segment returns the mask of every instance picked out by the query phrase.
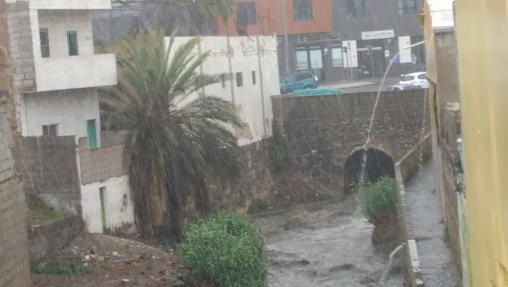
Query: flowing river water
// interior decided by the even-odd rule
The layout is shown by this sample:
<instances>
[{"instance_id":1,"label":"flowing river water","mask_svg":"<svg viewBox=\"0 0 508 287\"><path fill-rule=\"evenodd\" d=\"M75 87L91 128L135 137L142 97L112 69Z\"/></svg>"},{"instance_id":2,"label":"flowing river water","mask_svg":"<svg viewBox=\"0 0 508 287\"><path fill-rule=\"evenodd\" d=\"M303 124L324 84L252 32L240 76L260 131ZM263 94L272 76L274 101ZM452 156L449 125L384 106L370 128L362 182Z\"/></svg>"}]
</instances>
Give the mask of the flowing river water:
<instances>
[{"instance_id":1,"label":"flowing river water","mask_svg":"<svg viewBox=\"0 0 508 287\"><path fill-rule=\"evenodd\" d=\"M265 236L269 269L269 287L339 287L382 286L378 283L388 263L388 254L379 251L372 245L371 238L373 227L357 210L357 206L353 197L344 201L331 203L318 203L295 206L290 210L262 214L255 217L255 221L261 228ZM403 277L401 271L400 257L397 258L384 286L395 287L403 286Z\"/></svg>"}]
</instances>

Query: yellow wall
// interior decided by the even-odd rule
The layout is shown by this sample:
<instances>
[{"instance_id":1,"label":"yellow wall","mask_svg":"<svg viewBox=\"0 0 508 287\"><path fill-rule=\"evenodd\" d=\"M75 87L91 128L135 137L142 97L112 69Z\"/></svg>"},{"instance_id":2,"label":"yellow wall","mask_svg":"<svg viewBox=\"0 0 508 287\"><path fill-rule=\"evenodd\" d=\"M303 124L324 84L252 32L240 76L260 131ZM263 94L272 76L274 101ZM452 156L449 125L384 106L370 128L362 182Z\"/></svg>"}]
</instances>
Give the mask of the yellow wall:
<instances>
[{"instance_id":1,"label":"yellow wall","mask_svg":"<svg viewBox=\"0 0 508 287\"><path fill-rule=\"evenodd\" d=\"M465 146L468 221L470 234L471 264L474 287L508 286L508 35L507 4L506 0L456 0L456 30L459 59L459 71L463 118L463 134Z\"/></svg>"}]
</instances>

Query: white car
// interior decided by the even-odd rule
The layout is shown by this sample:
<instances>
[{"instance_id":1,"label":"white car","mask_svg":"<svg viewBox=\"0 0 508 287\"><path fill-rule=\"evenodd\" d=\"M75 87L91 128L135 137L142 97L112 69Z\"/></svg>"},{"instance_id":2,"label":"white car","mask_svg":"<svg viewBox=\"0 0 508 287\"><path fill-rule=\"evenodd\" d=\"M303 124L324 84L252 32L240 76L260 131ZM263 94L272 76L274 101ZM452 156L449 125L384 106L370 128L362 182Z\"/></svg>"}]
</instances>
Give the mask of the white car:
<instances>
[{"instance_id":1,"label":"white car","mask_svg":"<svg viewBox=\"0 0 508 287\"><path fill-rule=\"evenodd\" d=\"M417 73L412 73L403 75L401 76L401 80L399 81L399 85L406 85L413 86L417 88L428 88L429 86L429 81L428 83L426 72L415 72Z\"/></svg>"}]
</instances>

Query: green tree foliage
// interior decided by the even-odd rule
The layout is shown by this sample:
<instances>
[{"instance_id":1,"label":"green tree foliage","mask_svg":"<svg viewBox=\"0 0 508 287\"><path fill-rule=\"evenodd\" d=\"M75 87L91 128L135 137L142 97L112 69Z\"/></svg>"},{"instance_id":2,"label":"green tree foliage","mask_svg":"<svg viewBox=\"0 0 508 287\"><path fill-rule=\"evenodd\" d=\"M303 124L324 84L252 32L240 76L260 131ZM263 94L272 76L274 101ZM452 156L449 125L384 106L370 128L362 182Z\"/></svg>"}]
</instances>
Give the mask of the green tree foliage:
<instances>
[{"instance_id":1,"label":"green tree foliage","mask_svg":"<svg viewBox=\"0 0 508 287\"><path fill-rule=\"evenodd\" d=\"M233 213L223 212L196 224L187 225L183 243L178 247L178 252L185 262L191 266L193 270L209 279L218 287L265 287L267 273L264 261L264 244L262 236L259 230L247 220L245 216Z\"/></svg>"},{"instance_id":2,"label":"green tree foliage","mask_svg":"<svg viewBox=\"0 0 508 287\"><path fill-rule=\"evenodd\" d=\"M363 215L368 218L370 222L375 223L377 219L390 213L394 212L397 204L396 183L394 179L390 177L382 177L375 183L369 185L361 186L359 195Z\"/></svg>"},{"instance_id":3,"label":"green tree foliage","mask_svg":"<svg viewBox=\"0 0 508 287\"><path fill-rule=\"evenodd\" d=\"M137 225L142 234L147 237L169 238L173 236L178 241L181 236L180 218L183 205L187 197L194 197L198 210L204 215L210 210L208 192L205 182L208 177L226 180L236 176L238 171L237 150L237 140L231 131L233 127L242 125L232 104L217 98L198 94L203 87L215 83L220 79L218 75L202 75L196 70L207 60L208 54L197 55L193 52L199 40L195 38L176 48L174 33L166 44L163 31L147 33L142 41L124 40L118 62L119 68L119 86L103 100L124 129L129 131L126 144L126 156L128 163L131 187L135 204Z\"/></svg>"}]
</instances>

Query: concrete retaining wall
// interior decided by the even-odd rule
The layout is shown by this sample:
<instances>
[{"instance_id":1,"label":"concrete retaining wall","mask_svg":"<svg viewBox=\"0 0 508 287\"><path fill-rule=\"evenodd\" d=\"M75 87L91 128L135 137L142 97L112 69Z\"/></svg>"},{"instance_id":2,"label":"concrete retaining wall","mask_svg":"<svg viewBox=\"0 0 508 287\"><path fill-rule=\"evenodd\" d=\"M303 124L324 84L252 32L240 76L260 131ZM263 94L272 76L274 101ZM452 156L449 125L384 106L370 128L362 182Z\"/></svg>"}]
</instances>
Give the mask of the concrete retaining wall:
<instances>
[{"instance_id":1,"label":"concrete retaining wall","mask_svg":"<svg viewBox=\"0 0 508 287\"><path fill-rule=\"evenodd\" d=\"M405 184L417 171L420 165L432 155L432 145L431 136L429 133L416 147L411 150L396 163L395 173L398 191L398 215L401 229L400 231L402 242L405 244L404 249L404 272L407 285L413 287L420 286L424 286L424 284L415 236L413 230L413 226L409 214L409 206L407 201Z\"/></svg>"},{"instance_id":2,"label":"concrete retaining wall","mask_svg":"<svg viewBox=\"0 0 508 287\"><path fill-rule=\"evenodd\" d=\"M82 220L78 215L64 219L47 222L39 225L33 225L29 231L30 253L31 263L36 264L48 257L55 255L60 250L66 247L79 235L82 230Z\"/></svg>"}]
</instances>

